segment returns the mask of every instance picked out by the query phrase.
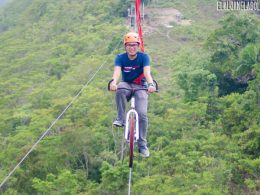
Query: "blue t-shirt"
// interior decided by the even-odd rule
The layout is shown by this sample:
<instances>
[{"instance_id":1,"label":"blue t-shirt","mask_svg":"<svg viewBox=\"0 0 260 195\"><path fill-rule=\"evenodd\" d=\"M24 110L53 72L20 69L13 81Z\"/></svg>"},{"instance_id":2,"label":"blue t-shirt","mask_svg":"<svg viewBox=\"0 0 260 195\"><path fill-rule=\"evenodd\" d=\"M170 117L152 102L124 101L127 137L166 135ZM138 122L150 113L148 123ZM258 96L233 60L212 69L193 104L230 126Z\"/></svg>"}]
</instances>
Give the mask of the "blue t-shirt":
<instances>
[{"instance_id":1,"label":"blue t-shirt","mask_svg":"<svg viewBox=\"0 0 260 195\"><path fill-rule=\"evenodd\" d=\"M124 82L133 83L141 85L144 81L144 77L143 68L150 65L150 61L149 56L145 53L141 52L137 52L137 56L134 60L130 60L128 57L127 53L125 53L117 55L116 59L115 60L115 66L120 66L122 71L122 79Z\"/></svg>"}]
</instances>

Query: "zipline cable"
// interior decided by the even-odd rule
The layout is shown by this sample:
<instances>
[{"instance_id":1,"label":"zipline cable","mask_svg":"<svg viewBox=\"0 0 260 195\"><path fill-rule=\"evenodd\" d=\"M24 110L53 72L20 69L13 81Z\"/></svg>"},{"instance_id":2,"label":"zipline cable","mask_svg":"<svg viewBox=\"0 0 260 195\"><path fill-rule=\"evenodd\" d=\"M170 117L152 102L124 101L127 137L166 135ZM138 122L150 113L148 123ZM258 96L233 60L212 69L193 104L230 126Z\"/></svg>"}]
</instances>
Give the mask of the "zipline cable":
<instances>
[{"instance_id":1,"label":"zipline cable","mask_svg":"<svg viewBox=\"0 0 260 195\"><path fill-rule=\"evenodd\" d=\"M109 57L108 55L105 60L99 67L93 75L87 82L88 83L84 84L80 91L75 95L71 101L60 114L51 124L48 128L48 129L44 131L44 132L40 137L34 144L31 148L19 162L9 173L1 183L0 186L0 193L2 188L6 182L12 175L16 170L23 162L36 147L39 143L48 133L51 129L60 119L64 114L72 105L75 101L81 94L84 90L90 83L95 77L98 73L104 66L108 61ZM121 40L120 40L113 50L111 51L113 51L118 48L121 42Z\"/></svg>"},{"instance_id":2,"label":"zipline cable","mask_svg":"<svg viewBox=\"0 0 260 195\"><path fill-rule=\"evenodd\" d=\"M128 189L128 195L131 195L131 187L132 173L132 169L130 166L129 176Z\"/></svg>"}]
</instances>

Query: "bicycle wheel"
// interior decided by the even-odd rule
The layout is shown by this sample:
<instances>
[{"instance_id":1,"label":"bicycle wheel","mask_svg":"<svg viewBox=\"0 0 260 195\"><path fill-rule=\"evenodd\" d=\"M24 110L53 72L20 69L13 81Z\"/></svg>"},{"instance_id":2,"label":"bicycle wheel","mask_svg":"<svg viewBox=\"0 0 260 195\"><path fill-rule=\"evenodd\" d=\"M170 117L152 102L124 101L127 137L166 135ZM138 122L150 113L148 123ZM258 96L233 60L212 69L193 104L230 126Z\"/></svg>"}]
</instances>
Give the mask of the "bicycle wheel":
<instances>
[{"instance_id":1,"label":"bicycle wheel","mask_svg":"<svg viewBox=\"0 0 260 195\"><path fill-rule=\"evenodd\" d=\"M132 169L133 164L133 160L134 146L134 142L135 126L135 115L132 113L129 118L129 167L131 167Z\"/></svg>"}]
</instances>

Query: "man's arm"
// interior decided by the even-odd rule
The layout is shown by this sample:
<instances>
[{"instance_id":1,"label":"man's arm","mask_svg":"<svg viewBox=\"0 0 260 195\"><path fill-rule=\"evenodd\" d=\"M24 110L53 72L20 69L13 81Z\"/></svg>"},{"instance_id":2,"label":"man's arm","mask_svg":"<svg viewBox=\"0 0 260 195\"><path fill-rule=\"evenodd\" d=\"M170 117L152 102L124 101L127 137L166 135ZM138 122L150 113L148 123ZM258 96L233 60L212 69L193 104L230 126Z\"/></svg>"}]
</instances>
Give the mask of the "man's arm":
<instances>
[{"instance_id":1,"label":"man's arm","mask_svg":"<svg viewBox=\"0 0 260 195\"><path fill-rule=\"evenodd\" d=\"M153 84L153 79L150 72L150 66L145 66L144 69L144 75L148 84L148 92L155 92L156 90L156 89Z\"/></svg>"},{"instance_id":2,"label":"man's arm","mask_svg":"<svg viewBox=\"0 0 260 195\"><path fill-rule=\"evenodd\" d=\"M121 67L119 66L114 66L114 70L113 77L112 76L113 81L117 84L117 83L119 80L121 73Z\"/></svg>"},{"instance_id":3,"label":"man's arm","mask_svg":"<svg viewBox=\"0 0 260 195\"><path fill-rule=\"evenodd\" d=\"M112 79L113 79L113 80L110 85L110 89L113 91L116 91L117 89L117 84L120 78L121 74L121 67L119 66L114 66L114 71Z\"/></svg>"},{"instance_id":4,"label":"man's arm","mask_svg":"<svg viewBox=\"0 0 260 195\"><path fill-rule=\"evenodd\" d=\"M145 66L144 69L144 75L148 83L153 83L153 81L150 71L150 66Z\"/></svg>"}]
</instances>

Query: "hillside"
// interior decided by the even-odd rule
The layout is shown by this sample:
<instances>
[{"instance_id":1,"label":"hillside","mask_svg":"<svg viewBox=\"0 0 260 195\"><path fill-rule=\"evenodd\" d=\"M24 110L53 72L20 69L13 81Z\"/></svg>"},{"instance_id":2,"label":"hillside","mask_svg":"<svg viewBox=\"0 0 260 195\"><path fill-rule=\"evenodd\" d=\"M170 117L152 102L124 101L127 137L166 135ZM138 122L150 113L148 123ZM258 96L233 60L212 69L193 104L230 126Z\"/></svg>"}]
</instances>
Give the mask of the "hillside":
<instances>
[{"instance_id":1,"label":"hillside","mask_svg":"<svg viewBox=\"0 0 260 195\"><path fill-rule=\"evenodd\" d=\"M64 0L57 1L45 0L21 0L10 3L0 14L0 162L0 183L72 100L73 104L26 159L1 189L3 194L61 194L116 195L127 194L128 182L128 166L127 151L122 149L122 129L111 126L116 115L114 93L107 92L107 82L111 79L115 54L125 51L122 45L122 37L128 31L126 15L130 0L102 0L98 1ZM132 193L139 195L198 194L256 194L260 192L260 135L259 120L260 90L259 86L260 54L260 23L254 12L218 12L214 0L193 1L167 0L163 1L145 1L146 16L143 27L146 52L151 56L152 74L159 83L160 89L159 94L151 94L149 98L149 128L148 139L151 157L147 159L141 158L137 153L134 161ZM73 98L85 86L83 93L74 101ZM181 21L176 19L176 12L182 13ZM96 72L95 78L89 83L88 82Z\"/></svg>"}]
</instances>

